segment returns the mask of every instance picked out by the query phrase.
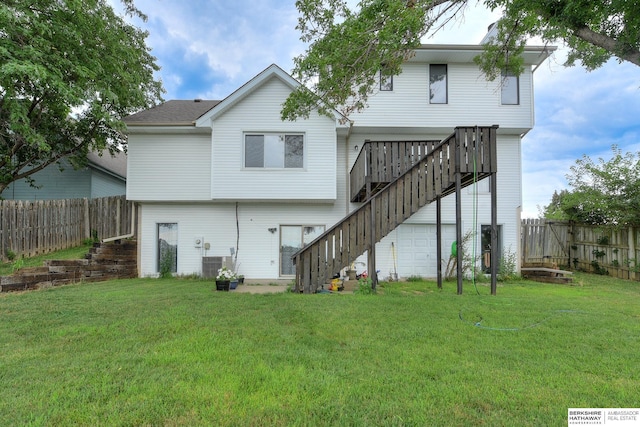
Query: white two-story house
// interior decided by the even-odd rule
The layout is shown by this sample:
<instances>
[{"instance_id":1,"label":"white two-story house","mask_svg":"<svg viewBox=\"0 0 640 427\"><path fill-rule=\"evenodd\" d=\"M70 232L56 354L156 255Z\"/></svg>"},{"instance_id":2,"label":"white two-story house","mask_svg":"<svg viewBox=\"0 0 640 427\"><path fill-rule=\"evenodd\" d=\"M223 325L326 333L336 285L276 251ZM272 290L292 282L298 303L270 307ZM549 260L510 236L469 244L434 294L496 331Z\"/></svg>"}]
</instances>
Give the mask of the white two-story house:
<instances>
[{"instance_id":1,"label":"white two-story house","mask_svg":"<svg viewBox=\"0 0 640 427\"><path fill-rule=\"evenodd\" d=\"M387 214L400 193L394 193L376 206L384 206L385 215L373 214L385 230L375 240L375 267L379 277L435 277L437 268L448 260L452 242L456 240L456 203L463 233L472 233L472 242L479 266L486 269L491 219L491 188L495 188L499 253L518 252L520 213L522 201L521 139L534 126L533 73L553 49L546 47L527 47L524 53L525 73L489 83L472 60L482 52L482 45L423 45L404 66L402 74L380 82L380 90L370 98L368 109L349 118L312 115L308 119L291 122L280 120L281 104L299 83L275 64L269 67L222 101L190 100L170 101L126 118L129 136L127 198L137 203L140 276L157 276L163 265L178 274L210 274L209 266L234 260L237 272L249 279L293 279L297 268L318 269L317 252L311 265L295 265L291 256L362 206L369 197L405 171L401 169L384 183L362 177L373 170L370 153L375 150L378 163L388 173L410 152L416 159L453 134L456 127L492 127L495 141L494 172L490 178L467 180L458 203L454 194L439 197L437 206L427 198L390 226ZM349 257L329 262L336 273L354 263L359 273L369 268L366 256L354 253L354 244ZM335 234L328 246L321 250L321 265L338 252ZM442 259L436 257L436 223L440 224ZM341 228L340 241L352 234L364 234L354 227L349 231ZM402 197L422 198L418 191L406 191Z\"/></svg>"}]
</instances>

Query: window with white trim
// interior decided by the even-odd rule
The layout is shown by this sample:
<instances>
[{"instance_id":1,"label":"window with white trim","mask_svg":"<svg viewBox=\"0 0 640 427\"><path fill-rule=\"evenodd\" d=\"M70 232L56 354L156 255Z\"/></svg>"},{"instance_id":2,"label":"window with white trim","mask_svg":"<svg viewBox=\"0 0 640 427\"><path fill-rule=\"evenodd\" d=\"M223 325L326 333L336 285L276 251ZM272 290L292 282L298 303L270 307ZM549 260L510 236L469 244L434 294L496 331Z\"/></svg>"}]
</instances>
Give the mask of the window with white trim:
<instances>
[{"instance_id":1,"label":"window with white trim","mask_svg":"<svg viewBox=\"0 0 640 427\"><path fill-rule=\"evenodd\" d=\"M448 104L447 78L448 72L446 64L430 64L429 69L429 102L432 104Z\"/></svg>"},{"instance_id":2,"label":"window with white trim","mask_svg":"<svg viewBox=\"0 0 640 427\"><path fill-rule=\"evenodd\" d=\"M258 133L246 133L244 136L244 168L304 168L304 134Z\"/></svg>"},{"instance_id":3,"label":"window with white trim","mask_svg":"<svg viewBox=\"0 0 640 427\"><path fill-rule=\"evenodd\" d=\"M502 105L519 105L519 77L516 75L510 72L503 71L501 77L501 101Z\"/></svg>"}]
</instances>

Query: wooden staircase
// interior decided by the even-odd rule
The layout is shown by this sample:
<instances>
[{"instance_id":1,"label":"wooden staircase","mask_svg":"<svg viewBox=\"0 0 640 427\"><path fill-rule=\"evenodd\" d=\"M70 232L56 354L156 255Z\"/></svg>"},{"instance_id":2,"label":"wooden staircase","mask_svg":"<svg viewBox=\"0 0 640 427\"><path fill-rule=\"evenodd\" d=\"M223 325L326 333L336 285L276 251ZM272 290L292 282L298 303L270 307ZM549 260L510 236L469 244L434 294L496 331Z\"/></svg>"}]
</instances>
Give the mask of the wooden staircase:
<instances>
[{"instance_id":1,"label":"wooden staircase","mask_svg":"<svg viewBox=\"0 0 640 427\"><path fill-rule=\"evenodd\" d=\"M422 145L423 149L410 151L420 155L398 156L405 159L404 164L393 160L392 165L370 160L384 158L379 154L387 152L378 150L378 154L368 157L367 175L351 190L352 200L360 200L366 194L363 204L306 246L292 256L296 269L296 292L315 293L320 286L326 283L338 272L349 265L365 252L369 251L369 272L375 272L375 244L423 207L444 197L491 175L497 172L496 143L497 127L457 127L453 133L438 144L426 142ZM387 184L373 177L386 175L391 180ZM366 186L364 193L357 185ZM459 282L459 293L461 293L461 276ZM377 280L374 273L372 280Z\"/></svg>"}]
</instances>

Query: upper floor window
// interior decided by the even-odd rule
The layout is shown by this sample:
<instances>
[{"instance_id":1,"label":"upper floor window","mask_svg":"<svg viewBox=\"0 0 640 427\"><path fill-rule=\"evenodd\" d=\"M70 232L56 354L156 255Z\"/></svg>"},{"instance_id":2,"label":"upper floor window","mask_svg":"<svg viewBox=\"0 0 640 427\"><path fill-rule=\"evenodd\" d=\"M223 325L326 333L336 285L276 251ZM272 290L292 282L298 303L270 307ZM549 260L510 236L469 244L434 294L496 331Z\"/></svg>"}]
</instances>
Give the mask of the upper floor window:
<instances>
[{"instance_id":1,"label":"upper floor window","mask_svg":"<svg viewBox=\"0 0 640 427\"><path fill-rule=\"evenodd\" d=\"M501 103L504 105L519 105L519 77L511 72L503 71L501 77Z\"/></svg>"},{"instance_id":2,"label":"upper floor window","mask_svg":"<svg viewBox=\"0 0 640 427\"><path fill-rule=\"evenodd\" d=\"M273 133L255 134L245 134L244 145L244 166L248 168L303 168L304 164L304 136L301 134L283 134Z\"/></svg>"},{"instance_id":3,"label":"upper floor window","mask_svg":"<svg viewBox=\"0 0 640 427\"><path fill-rule=\"evenodd\" d=\"M380 70L379 75L380 87L380 91L393 91L393 75L388 76L384 75L383 74L382 70Z\"/></svg>"},{"instance_id":4,"label":"upper floor window","mask_svg":"<svg viewBox=\"0 0 640 427\"><path fill-rule=\"evenodd\" d=\"M447 89L447 64L430 64L429 69L429 101L433 104L445 104L448 102Z\"/></svg>"}]
</instances>

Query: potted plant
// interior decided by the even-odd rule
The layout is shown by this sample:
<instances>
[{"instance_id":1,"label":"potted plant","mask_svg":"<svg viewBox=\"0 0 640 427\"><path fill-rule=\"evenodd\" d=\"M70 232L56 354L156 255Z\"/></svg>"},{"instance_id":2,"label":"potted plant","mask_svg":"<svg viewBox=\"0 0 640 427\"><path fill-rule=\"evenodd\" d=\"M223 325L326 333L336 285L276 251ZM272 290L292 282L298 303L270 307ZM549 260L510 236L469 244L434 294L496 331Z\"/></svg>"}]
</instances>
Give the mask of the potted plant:
<instances>
[{"instance_id":1,"label":"potted plant","mask_svg":"<svg viewBox=\"0 0 640 427\"><path fill-rule=\"evenodd\" d=\"M361 262L357 261L353 261L350 265L346 271L346 274L348 278L348 280L357 280L357 274L356 265L359 264L364 266L365 264Z\"/></svg>"},{"instance_id":2,"label":"potted plant","mask_svg":"<svg viewBox=\"0 0 640 427\"><path fill-rule=\"evenodd\" d=\"M229 291L231 281L236 279L234 272L226 267L222 267L222 268L218 270L218 273L216 277L216 290L221 291Z\"/></svg>"}]
</instances>

